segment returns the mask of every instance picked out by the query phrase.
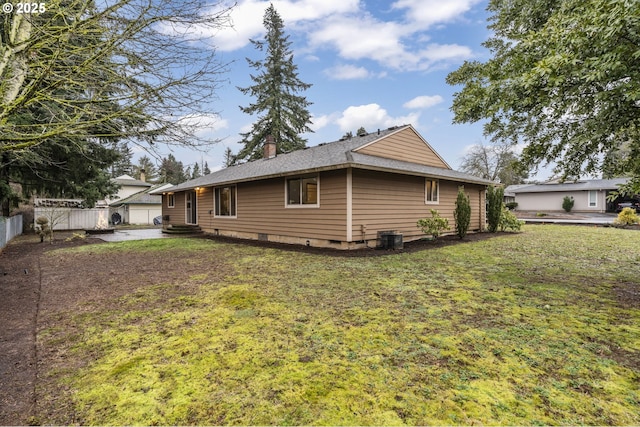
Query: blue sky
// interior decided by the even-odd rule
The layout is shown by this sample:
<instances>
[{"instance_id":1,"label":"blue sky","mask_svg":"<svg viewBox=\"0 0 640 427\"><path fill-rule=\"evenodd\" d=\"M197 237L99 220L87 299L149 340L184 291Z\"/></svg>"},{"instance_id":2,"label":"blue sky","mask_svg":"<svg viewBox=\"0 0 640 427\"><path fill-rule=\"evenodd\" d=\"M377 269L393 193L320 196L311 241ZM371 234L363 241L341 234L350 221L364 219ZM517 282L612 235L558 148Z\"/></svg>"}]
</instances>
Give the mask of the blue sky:
<instances>
[{"instance_id":1,"label":"blue sky","mask_svg":"<svg viewBox=\"0 0 640 427\"><path fill-rule=\"evenodd\" d=\"M402 0L392 1L370 0L273 0L273 4L284 22L301 80L312 85L304 94L312 104L309 109L313 117L314 133L304 134L309 146L338 139L348 131L355 133L361 125L370 132L396 125L412 124L453 168L457 168L466 148L485 141L481 124L452 125L453 114L450 110L454 92L459 89L446 84L445 79L448 73L456 69L466 60L486 60L489 52L480 45L490 36L487 24L486 0ZM247 65L246 57L257 59L262 57L248 39L261 39L264 34L263 15L270 1L240 0L231 14L233 28L219 31L212 40L222 62L232 62L224 77L227 81L211 104L210 127L201 135L222 140L205 152L178 150L172 153L186 165L205 160L213 171L221 166L225 149L229 147L235 152L240 151L239 134L250 129L253 118L240 112L239 106L246 106L254 100L250 97L242 95L237 88L251 86L250 73L256 72Z\"/></svg>"}]
</instances>

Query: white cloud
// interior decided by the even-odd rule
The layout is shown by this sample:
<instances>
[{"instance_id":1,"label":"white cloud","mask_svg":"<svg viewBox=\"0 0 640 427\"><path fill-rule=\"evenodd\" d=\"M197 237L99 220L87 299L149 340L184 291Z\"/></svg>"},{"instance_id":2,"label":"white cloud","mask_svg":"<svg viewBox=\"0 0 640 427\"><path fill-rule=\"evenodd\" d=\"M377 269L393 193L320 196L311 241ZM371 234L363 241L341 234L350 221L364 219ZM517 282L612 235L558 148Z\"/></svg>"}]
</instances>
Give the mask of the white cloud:
<instances>
[{"instance_id":1,"label":"white cloud","mask_svg":"<svg viewBox=\"0 0 640 427\"><path fill-rule=\"evenodd\" d=\"M323 128L327 126L336 119L336 114L331 115L311 116L312 123L309 127L315 132L316 132Z\"/></svg>"},{"instance_id":2,"label":"white cloud","mask_svg":"<svg viewBox=\"0 0 640 427\"><path fill-rule=\"evenodd\" d=\"M443 98L439 95L432 96L428 96L419 96L403 104L403 108L414 109L422 109L431 107L443 102Z\"/></svg>"},{"instance_id":3,"label":"white cloud","mask_svg":"<svg viewBox=\"0 0 640 427\"><path fill-rule=\"evenodd\" d=\"M334 16L337 14L343 14L359 10L359 0L286 0L282 1L276 0L272 1L259 2L263 5L263 11L272 3L284 21L286 26L289 23L293 24L300 21L311 21L326 17Z\"/></svg>"},{"instance_id":4,"label":"white cloud","mask_svg":"<svg viewBox=\"0 0 640 427\"><path fill-rule=\"evenodd\" d=\"M356 0L274 0L273 4L284 21L286 34L300 36L309 44L305 47L298 46L297 50L313 58L318 50L328 49L335 50L340 57L352 61L368 59L378 62L382 67L405 71L428 70L453 60L458 61L470 58L473 54L468 47L453 44L443 45L432 43L423 49L430 38L427 31L433 24L449 22L459 18L480 0L399 0L392 4L392 10L406 10L405 16L401 17L396 14L389 14L390 20L382 21L366 11L367 2ZM263 20L264 12L271 2L262 0L240 0L230 13L231 26L215 30L192 27L181 31L196 36L209 37L211 44L221 51L234 51L249 45L249 39L259 39L264 32ZM178 34L181 29L165 27L164 32ZM364 70L358 69L360 75Z\"/></svg>"},{"instance_id":5,"label":"white cloud","mask_svg":"<svg viewBox=\"0 0 640 427\"><path fill-rule=\"evenodd\" d=\"M231 18L232 28L225 28L215 32L213 41L216 47L222 51L233 51L241 48L249 44L249 39L258 39L265 31L263 21L265 11L272 2L283 21L286 32L303 22L320 20L324 18L356 11L359 4L358 0L302 0L270 1L246 0L238 2L231 12Z\"/></svg>"},{"instance_id":6,"label":"white cloud","mask_svg":"<svg viewBox=\"0 0 640 427\"><path fill-rule=\"evenodd\" d=\"M472 54L471 49L465 46L461 46L456 44L448 44L444 45L438 44L431 44L421 52L421 56L431 62L435 62L449 60L468 59Z\"/></svg>"},{"instance_id":7,"label":"white cloud","mask_svg":"<svg viewBox=\"0 0 640 427\"><path fill-rule=\"evenodd\" d=\"M324 48L330 46L338 50L339 55L344 58L354 60L369 58L382 62L393 59L394 63L389 65L396 66L403 62L415 62L400 43L400 39L406 30L396 22L380 22L369 16L356 19L351 16L340 16L327 21L323 26L311 33L309 37L311 45L316 48Z\"/></svg>"},{"instance_id":8,"label":"white cloud","mask_svg":"<svg viewBox=\"0 0 640 427\"><path fill-rule=\"evenodd\" d=\"M336 121L342 131L346 132L350 131L354 132L362 126L370 132L377 128L387 128L393 126L405 124L412 124L417 127L420 113L412 113L406 116L396 117L390 116L386 110L376 103L357 106L351 106L344 110L341 115Z\"/></svg>"},{"instance_id":9,"label":"white cloud","mask_svg":"<svg viewBox=\"0 0 640 427\"><path fill-rule=\"evenodd\" d=\"M358 67L353 65L339 65L334 67L324 70L324 74L328 76L330 79L339 80L365 79L371 76L370 72L366 68L362 67Z\"/></svg>"},{"instance_id":10,"label":"white cloud","mask_svg":"<svg viewBox=\"0 0 640 427\"><path fill-rule=\"evenodd\" d=\"M410 21L423 27L429 27L435 24L447 22L458 19L474 5L480 2L480 0L399 0L392 4L392 8L397 9L408 9L406 14Z\"/></svg>"},{"instance_id":11,"label":"white cloud","mask_svg":"<svg viewBox=\"0 0 640 427\"><path fill-rule=\"evenodd\" d=\"M454 44L442 45L434 43L429 44L426 49L412 49L409 43L415 38L422 39L424 35L403 22L382 22L370 16L366 15L358 19L351 16L342 16L333 18L318 29L310 33L309 40L311 47L317 49L332 47L337 50L340 57L351 60L372 59L384 67L405 71L430 69L440 62L445 61L469 59L473 54L470 48ZM422 42L417 44L423 46Z\"/></svg>"},{"instance_id":12,"label":"white cloud","mask_svg":"<svg viewBox=\"0 0 640 427\"><path fill-rule=\"evenodd\" d=\"M218 114L201 114L197 115L193 114L184 116L179 119L179 123L193 129L197 137L204 139L212 138L215 133L223 129L227 129L229 127L229 123L227 119L222 119Z\"/></svg>"}]
</instances>

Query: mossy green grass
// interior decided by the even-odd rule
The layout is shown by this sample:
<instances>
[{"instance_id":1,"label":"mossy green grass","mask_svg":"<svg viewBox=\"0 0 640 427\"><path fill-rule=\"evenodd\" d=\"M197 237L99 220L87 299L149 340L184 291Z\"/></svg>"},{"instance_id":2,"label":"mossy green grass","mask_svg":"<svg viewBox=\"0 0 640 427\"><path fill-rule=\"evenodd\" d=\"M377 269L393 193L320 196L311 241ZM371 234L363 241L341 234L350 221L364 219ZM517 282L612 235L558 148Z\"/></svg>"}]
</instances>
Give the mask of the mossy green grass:
<instances>
[{"instance_id":1,"label":"mossy green grass","mask_svg":"<svg viewBox=\"0 0 640 427\"><path fill-rule=\"evenodd\" d=\"M158 283L140 288L107 310L97 308L79 315L68 313L70 320L85 326L82 334L70 335L71 357L86 358L80 369L56 374L73 393L74 410L82 424L123 425L188 425L425 425L429 424L542 425L640 425L640 308L635 301L625 301L621 286L638 291L640 265L639 232L609 228L539 225L526 227L524 232L414 252L372 257L348 257L314 254L197 239L177 239L97 245L91 251L191 251L213 257L229 272L220 280L208 281L208 271L182 278L180 286L192 284L196 291L167 299L163 289L175 284ZM48 344L45 330L39 338Z\"/></svg>"}]
</instances>

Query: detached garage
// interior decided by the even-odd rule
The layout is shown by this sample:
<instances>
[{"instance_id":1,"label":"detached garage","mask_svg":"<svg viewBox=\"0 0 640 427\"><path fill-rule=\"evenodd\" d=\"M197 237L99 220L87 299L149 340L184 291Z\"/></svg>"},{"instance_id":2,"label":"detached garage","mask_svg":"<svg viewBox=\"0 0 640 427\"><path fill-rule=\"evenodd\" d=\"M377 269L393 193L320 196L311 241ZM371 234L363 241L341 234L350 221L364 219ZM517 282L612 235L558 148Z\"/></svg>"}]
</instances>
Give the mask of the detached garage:
<instances>
[{"instance_id":1,"label":"detached garage","mask_svg":"<svg viewBox=\"0 0 640 427\"><path fill-rule=\"evenodd\" d=\"M132 195L121 200L111 203L110 208L110 220L115 223L114 218L118 218L116 214L118 215L121 222L125 224L149 225L154 224L154 218L162 215L162 196L149 194L149 189Z\"/></svg>"}]
</instances>

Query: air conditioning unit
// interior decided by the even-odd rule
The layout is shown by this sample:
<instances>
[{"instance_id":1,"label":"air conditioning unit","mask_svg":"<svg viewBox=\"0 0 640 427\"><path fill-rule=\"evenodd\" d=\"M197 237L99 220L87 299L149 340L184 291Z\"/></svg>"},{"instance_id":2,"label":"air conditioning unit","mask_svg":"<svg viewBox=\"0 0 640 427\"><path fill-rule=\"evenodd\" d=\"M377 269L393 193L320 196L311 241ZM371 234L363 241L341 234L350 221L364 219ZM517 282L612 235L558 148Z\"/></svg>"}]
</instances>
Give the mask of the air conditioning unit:
<instances>
[{"instance_id":1,"label":"air conditioning unit","mask_svg":"<svg viewBox=\"0 0 640 427\"><path fill-rule=\"evenodd\" d=\"M383 249L387 249L398 250L403 249L403 234L396 231L379 231L378 236L380 243L380 247Z\"/></svg>"}]
</instances>

